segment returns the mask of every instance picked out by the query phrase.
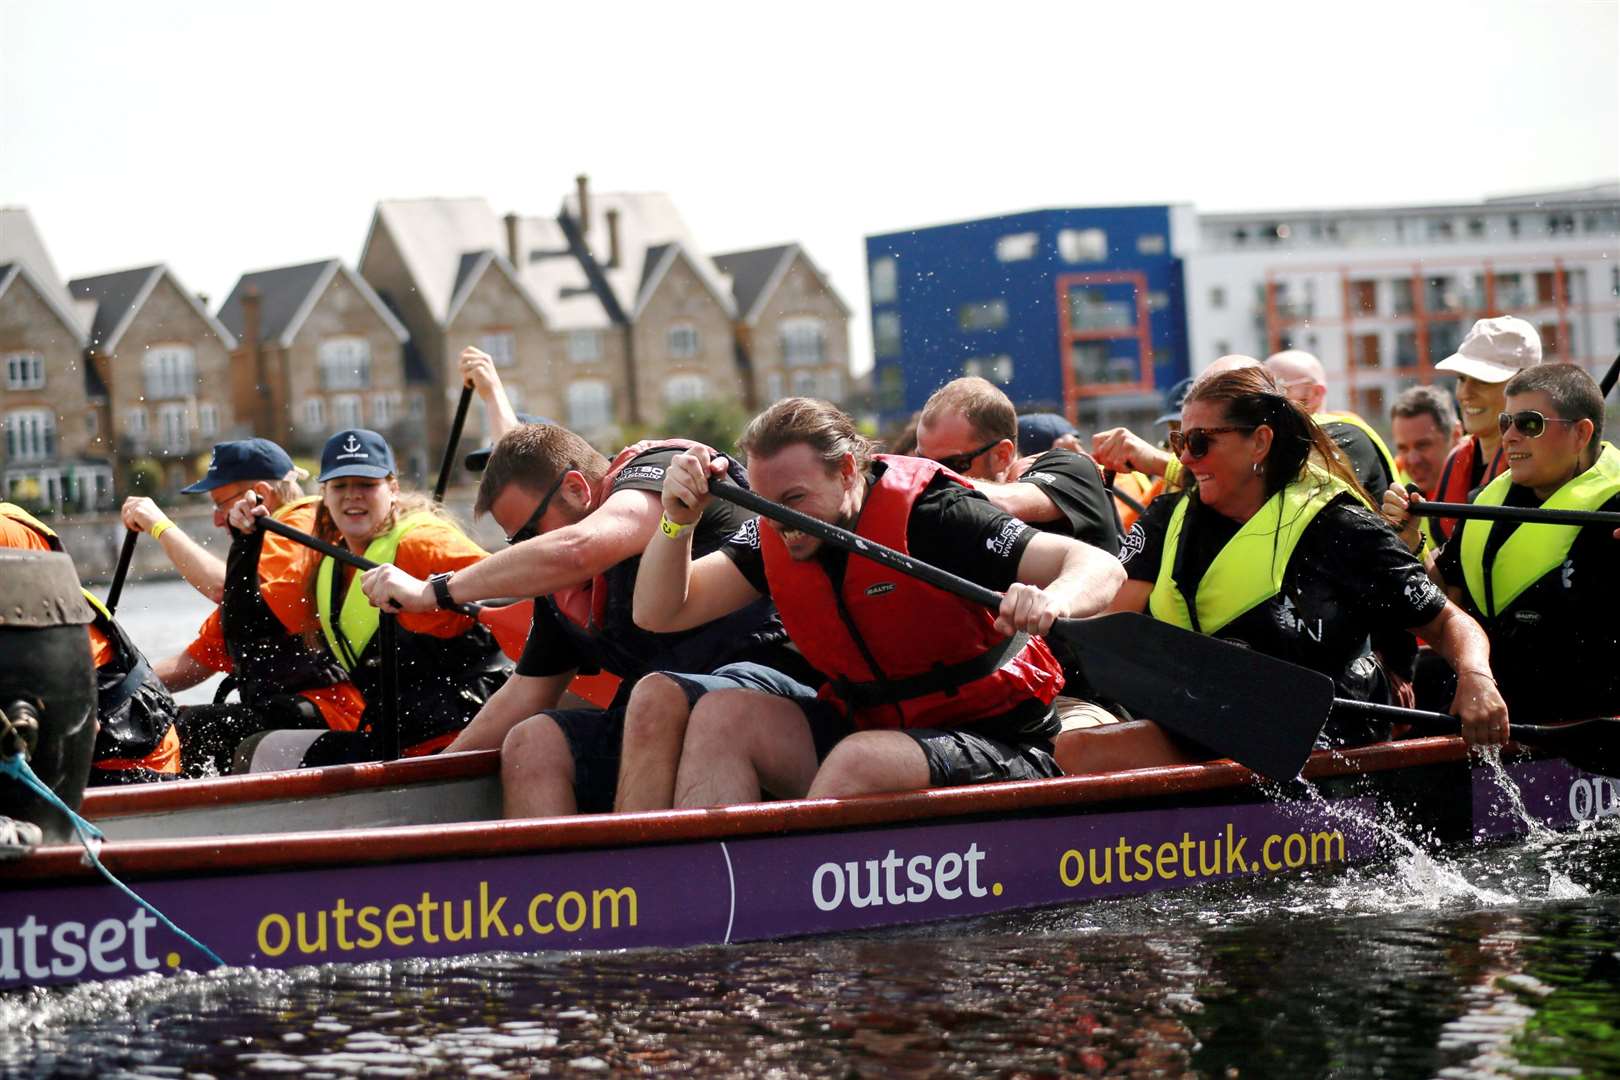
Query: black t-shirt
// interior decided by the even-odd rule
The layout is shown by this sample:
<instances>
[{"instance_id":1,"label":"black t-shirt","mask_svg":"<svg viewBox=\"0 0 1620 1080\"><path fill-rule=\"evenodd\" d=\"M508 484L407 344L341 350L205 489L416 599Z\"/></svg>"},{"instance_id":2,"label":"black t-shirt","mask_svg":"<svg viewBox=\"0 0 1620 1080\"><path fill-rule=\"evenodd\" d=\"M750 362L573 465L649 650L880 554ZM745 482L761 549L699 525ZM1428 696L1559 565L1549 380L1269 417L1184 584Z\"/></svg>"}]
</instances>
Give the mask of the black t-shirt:
<instances>
[{"instance_id":1,"label":"black t-shirt","mask_svg":"<svg viewBox=\"0 0 1620 1080\"><path fill-rule=\"evenodd\" d=\"M1328 421L1321 424L1323 430L1345 454L1353 472L1365 491L1377 502L1395 481L1382 454L1367 433L1353 424L1342 421Z\"/></svg>"},{"instance_id":2,"label":"black t-shirt","mask_svg":"<svg viewBox=\"0 0 1620 1080\"><path fill-rule=\"evenodd\" d=\"M983 494L949 479L942 472L915 501L907 526L907 549L911 556L996 591L1004 591L1017 580L1017 568L1025 547L1036 533L1033 527L996 509ZM756 590L769 596L757 520L747 522L728 540L722 549ZM816 555L834 583L841 582L849 555L841 549L824 544ZM868 477L869 485L883 467L879 462Z\"/></svg>"},{"instance_id":3,"label":"black t-shirt","mask_svg":"<svg viewBox=\"0 0 1620 1080\"><path fill-rule=\"evenodd\" d=\"M607 598L601 626L590 634L560 612L549 597L536 602L534 621L516 673L532 677L550 676L573 670L606 670L624 679L625 689L643 674L658 670L705 672L734 659L774 660L786 637L772 607L766 602L750 605L717 621L685 631L659 635L642 629L633 623L632 606L636 576L640 560L639 554L612 567L605 574ZM716 550L752 516L749 511L719 499L710 502L695 527L693 547L695 557ZM680 449L657 447L633 458L615 477L608 495L624 490L662 492L665 468Z\"/></svg>"},{"instance_id":4,"label":"black t-shirt","mask_svg":"<svg viewBox=\"0 0 1620 1080\"><path fill-rule=\"evenodd\" d=\"M1345 494L1320 511L1305 528L1285 570L1280 593L1223 626L1214 636L1245 644L1271 656L1305 666L1336 679L1341 696L1366 697L1370 681L1370 661L1362 660L1371 635L1410 630L1431 621L1445 607L1445 596L1384 520ZM1178 578L1184 597L1196 596L1196 584L1225 545L1238 531L1241 525L1193 500L1181 536L1182 564ZM1156 498L1127 534L1121 554L1129 579L1154 583L1158 578L1169 520L1176 505L1188 495Z\"/></svg>"},{"instance_id":5,"label":"black t-shirt","mask_svg":"<svg viewBox=\"0 0 1620 1080\"><path fill-rule=\"evenodd\" d=\"M1118 555L1120 528L1112 498L1108 494L1096 464L1087 456L1063 449L1055 449L1039 455L1016 481L1035 484L1049 496L1060 513L1059 518L1049 522L1032 523L1037 530L1073 537L1113 555Z\"/></svg>"},{"instance_id":6,"label":"black t-shirt","mask_svg":"<svg viewBox=\"0 0 1620 1080\"><path fill-rule=\"evenodd\" d=\"M1437 568L1447 584L1463 590L1462 606L1485 627L1491 640L1491 667L1513 719L1529 722L1575 719L1620 713L1620 620L1616 619L1611 605L1620 594L1620 544L1607 526L1587 526L1579 532L1564 562L1527 588L1501 616L1485 619L1466 586L1461 559L1461 531L1435 555ZM1514 531L1515 523L1495 522L1486 544L1487 564ZM1509 506L1535 507L1542 504L1530 489L1512 484L1503 502ZM1619 494L1599 508L1606 511L1620 511Z\"/></svg>"}]
</instances>

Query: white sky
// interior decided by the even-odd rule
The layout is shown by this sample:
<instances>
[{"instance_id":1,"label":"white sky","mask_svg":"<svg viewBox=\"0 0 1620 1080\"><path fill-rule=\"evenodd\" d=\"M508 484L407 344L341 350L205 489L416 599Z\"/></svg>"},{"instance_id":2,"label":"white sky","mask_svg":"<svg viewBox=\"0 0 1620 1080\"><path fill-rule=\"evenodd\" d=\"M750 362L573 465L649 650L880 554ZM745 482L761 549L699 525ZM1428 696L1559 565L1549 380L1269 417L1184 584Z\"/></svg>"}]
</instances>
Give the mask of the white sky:
<instances>
[{"instance_id":1,"label":"white sky","mask_svg":"<svg viewBox=\"0 0 1620 1080\"><path fill-rule=\"evenodd\" d=\"M29 207L62 274L70 277L164 260L216 309L241 271L338 255L354 263L378 198L484 194L498 212L553 213L580 171L600 190L667 190L709 252L800 240L857 312L851 340L858 368L869 366L863 236L1035 207L1179 201L1219 210L1457 200L1620 177L1620 4L1613 0L1109 3L668 3L351 2L203 3L0 0L0 204Z\"/></svg>"}]
</instances>

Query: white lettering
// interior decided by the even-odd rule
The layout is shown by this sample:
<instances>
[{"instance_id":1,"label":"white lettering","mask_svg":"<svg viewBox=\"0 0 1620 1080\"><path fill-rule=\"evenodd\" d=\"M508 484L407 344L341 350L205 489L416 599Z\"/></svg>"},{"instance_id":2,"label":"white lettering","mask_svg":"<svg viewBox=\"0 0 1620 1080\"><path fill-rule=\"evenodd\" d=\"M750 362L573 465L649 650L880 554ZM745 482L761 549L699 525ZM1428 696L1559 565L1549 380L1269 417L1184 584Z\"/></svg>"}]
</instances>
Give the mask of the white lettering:
<instances>
[{"instance_id":1,"label":"white lettering","mask_svg":"<svg viewBox=\"0 0 1620 1080\"><path fill-rule=\"evenodd\" d=\"M133 941L134 962L137 968L144 971L155 970L159 965L159 961L156 957L148 955L146 948L146 931L151 928L157 926L157 920L144 909L138 907L129 919L129 925Z\"/></svg>"},{"instance_id":2,"label":"white lettering","mask_svg":"<svg viewBox=\"0 0 1620 1080\"><path fill-rule=\"evenodd\" d=\"M92 967L100 973L113 974L123 971L128 964L124 959L109 955L123 946L126 936L125 923L116 919L105 919L96 924L90 935L90 959Z\"/></svg>"},{"instance_id":3,"label":"white lettering","mask_svg":"<svg viewBox=\"0 0 1620 1080\"><path fill-rule=\"evenodd\" d=\"M962 857L952 851L940 857L935 864L934 882L936 894L945 900L957 900L962 894L962 889L948 885L960 875L963 865Z\"/></svg>"},{"instance_id":4,"label":"white lettering","mask_svg":"<svg viewBox=\"0 0 1620 1080\"><path fill-rule=\"evenodd\" d=\"M966 860L968 867L968 893L974 897L983 897L990 891L980 884L978 878L979 863L984 859L985 854L977 848L976 843L972 843L966 854Z\"/></svg>"},{"instance_id":5,"label":"white lettering","mask_svg":"<svg viewBox=\"0 0 1620 1080\"><path fill-rule=\"evenodd\" d=\"M1569 807L1572 817L1578 821L1588 820L1592 816L1593 806L1593 795L1590 783L1583 778L1571 783L1569 793Z\"/></svg>"},{"instance_id":6,"label":"white lettering","mask_svg":"<svg viewBox=\"0 0 1620 1080\"><path fill-rule=\"evenodd\" d=\"M842 904L844 896L844 886L841 868L837 863L826 863L817 868L813 881L813 900L821 911L833 911ZM834 890L832 897L828 898L824 889L823 879L830 874Z\"/></svg>"},{"instance_id":7,"label":"white lettering","mask_svg":"<svg viewBox=\"0 0 1620 1080\"><path fill-rule=\"evenodd\" d=\"M928 873L932 862L928 855L916 855L907 862L907 877L914 887L907 890L905 897L906 902L919 902L927 900L932 895L932 880Z\"/></svg>"},{"instance_id":8,"label":"white lettering","mask_svg":"<svg viewBox=\"0 0 1620 1080\"><path fill-rule=\"evenodd\" d=\"M64 978L76 976L84 970L86 954L82 944L85 934L85 927L81 922L71 921L57 924L52 931L51 944L57 955L50 963L53 975Z\"/></svg>"},{"instance_id":9,"label":"white lettering","mask_svg":"<svg viewBox=\"0 0 1620 1080\"><path fill-rule=\"evenodd\" d=\"M49 968L37 962L36 953L38 939L44 935L46 927L37 920L34 916L30 914L19 931L24 943L23 956L23 969L26 976L31 979L43 979L50 974Z\"/></svg>"}]
</instances>

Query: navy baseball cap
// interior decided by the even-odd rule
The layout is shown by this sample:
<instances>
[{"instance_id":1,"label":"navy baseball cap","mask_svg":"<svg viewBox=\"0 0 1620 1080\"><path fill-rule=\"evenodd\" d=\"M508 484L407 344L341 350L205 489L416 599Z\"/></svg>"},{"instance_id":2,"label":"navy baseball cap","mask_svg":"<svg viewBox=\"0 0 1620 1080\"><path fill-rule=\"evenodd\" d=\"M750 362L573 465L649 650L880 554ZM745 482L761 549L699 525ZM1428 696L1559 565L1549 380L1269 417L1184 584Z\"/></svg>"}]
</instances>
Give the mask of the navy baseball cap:
<instances>
[{"instance_id":1,"label":"navy baseball cap","mask_svg":"<svg viewBox=\"0 0 1620 1080\"><path fill-rule=\"evenodd\" d=\"M1166 392L1164 398L1164 406L1167 411L1155 419L1155 425L1166 425L1172 422L1180 420L1181 409L1194 380L1190 377L1179 381Z\"/></svg>"},{"instance_id":2,"label":"navy baseball cap","mask_svg":"<svg viewBox=\"0 0 1620 1080\"><path fill-rule=\"evenodd\" d=\"M284 449L272 441L261 438L216 443L208 470L200 480L182 489L182 493L204 493L229 484L246 481L279 481L300 470L296 470L293 461ZM307 473L297 477L303 480Z\"/></svg>"},{"instance_id":3,"label":"navy baseball cap","mask_svg":"<svg viewBox=\"0 0 1620 1080\"><path fill-rule=\"evenodd\" d=\"M324 446L321 457L321 471L316 480L323 482L332 479L351 476L378 479L397 474L393 453L383 435L368 429L347 429L332 436Z\"/></svg>"},{"instance_id":4,"label":"navy baseball cap","mask_svg":"<svg viewBox=\"0 0 1620 1080\"><path fill-rule=\"evenodd\" d=\"M1017 425L1017 443L1020 456L1028 456L1045 452L1051 448L1056 439L1064 435L1077 434L1077 429L1062 416L1054 413L1032 413L1018 416Z\"/></svg>"},{"instance_id":5,"label":"navy baseball cap","mask_svg":"<svg viewBox=\"0 0 1620 1080\"><path fill-rule=\"evenodd\" d=\"M480 472L486 467L494 447L490 444L468 453L464 459L464 465L467 470L475 472ZM516 413L517 419L524 425L550 425L556 423L549 418L523 413Z\"/></svg>"}]
</instances>

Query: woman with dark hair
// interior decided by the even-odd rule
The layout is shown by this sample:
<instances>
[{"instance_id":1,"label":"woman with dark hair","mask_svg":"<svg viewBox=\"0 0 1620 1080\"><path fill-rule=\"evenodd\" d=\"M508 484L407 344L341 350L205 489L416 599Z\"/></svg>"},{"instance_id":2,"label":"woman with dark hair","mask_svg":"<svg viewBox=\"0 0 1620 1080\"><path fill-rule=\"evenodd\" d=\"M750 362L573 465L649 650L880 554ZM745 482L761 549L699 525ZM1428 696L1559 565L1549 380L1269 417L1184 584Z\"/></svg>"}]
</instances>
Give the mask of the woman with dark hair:
<instances>
[{"instance_id":1,"label":"woman with dark hair","mask_svg":"<svg viewBox=\"0 0 1620 1080\"><path fill-rule=\"evenodd\" d=\"M1480 627L1446 598L1390 528L1374 512L1334 444L1302 408L1286 398L1266 372L1249 367L1204 377L1189 390L1171 446L1188 480L1184 495L1156 500L1128 534L1121 556L1129 576L1110 610L1144 612L1188 629L1234 641L1331 676L1341 697L1387 702L1389 685L1367 643L1373 634L1405 630L1421 633L1462 676L1452 710L1462 717L1464 736L1476 744L1502 743L1507 735L1507 711L1489 672L1489 645ZM1206 756L1200 748L1176 742L1147 722L1067 733L1058 745L1058 759L1069 772L1194 760ZM1325 745L1346 745L1386 737L1387 727L1336 718L1322 732Z\"/></svg>"}]
</instances>

